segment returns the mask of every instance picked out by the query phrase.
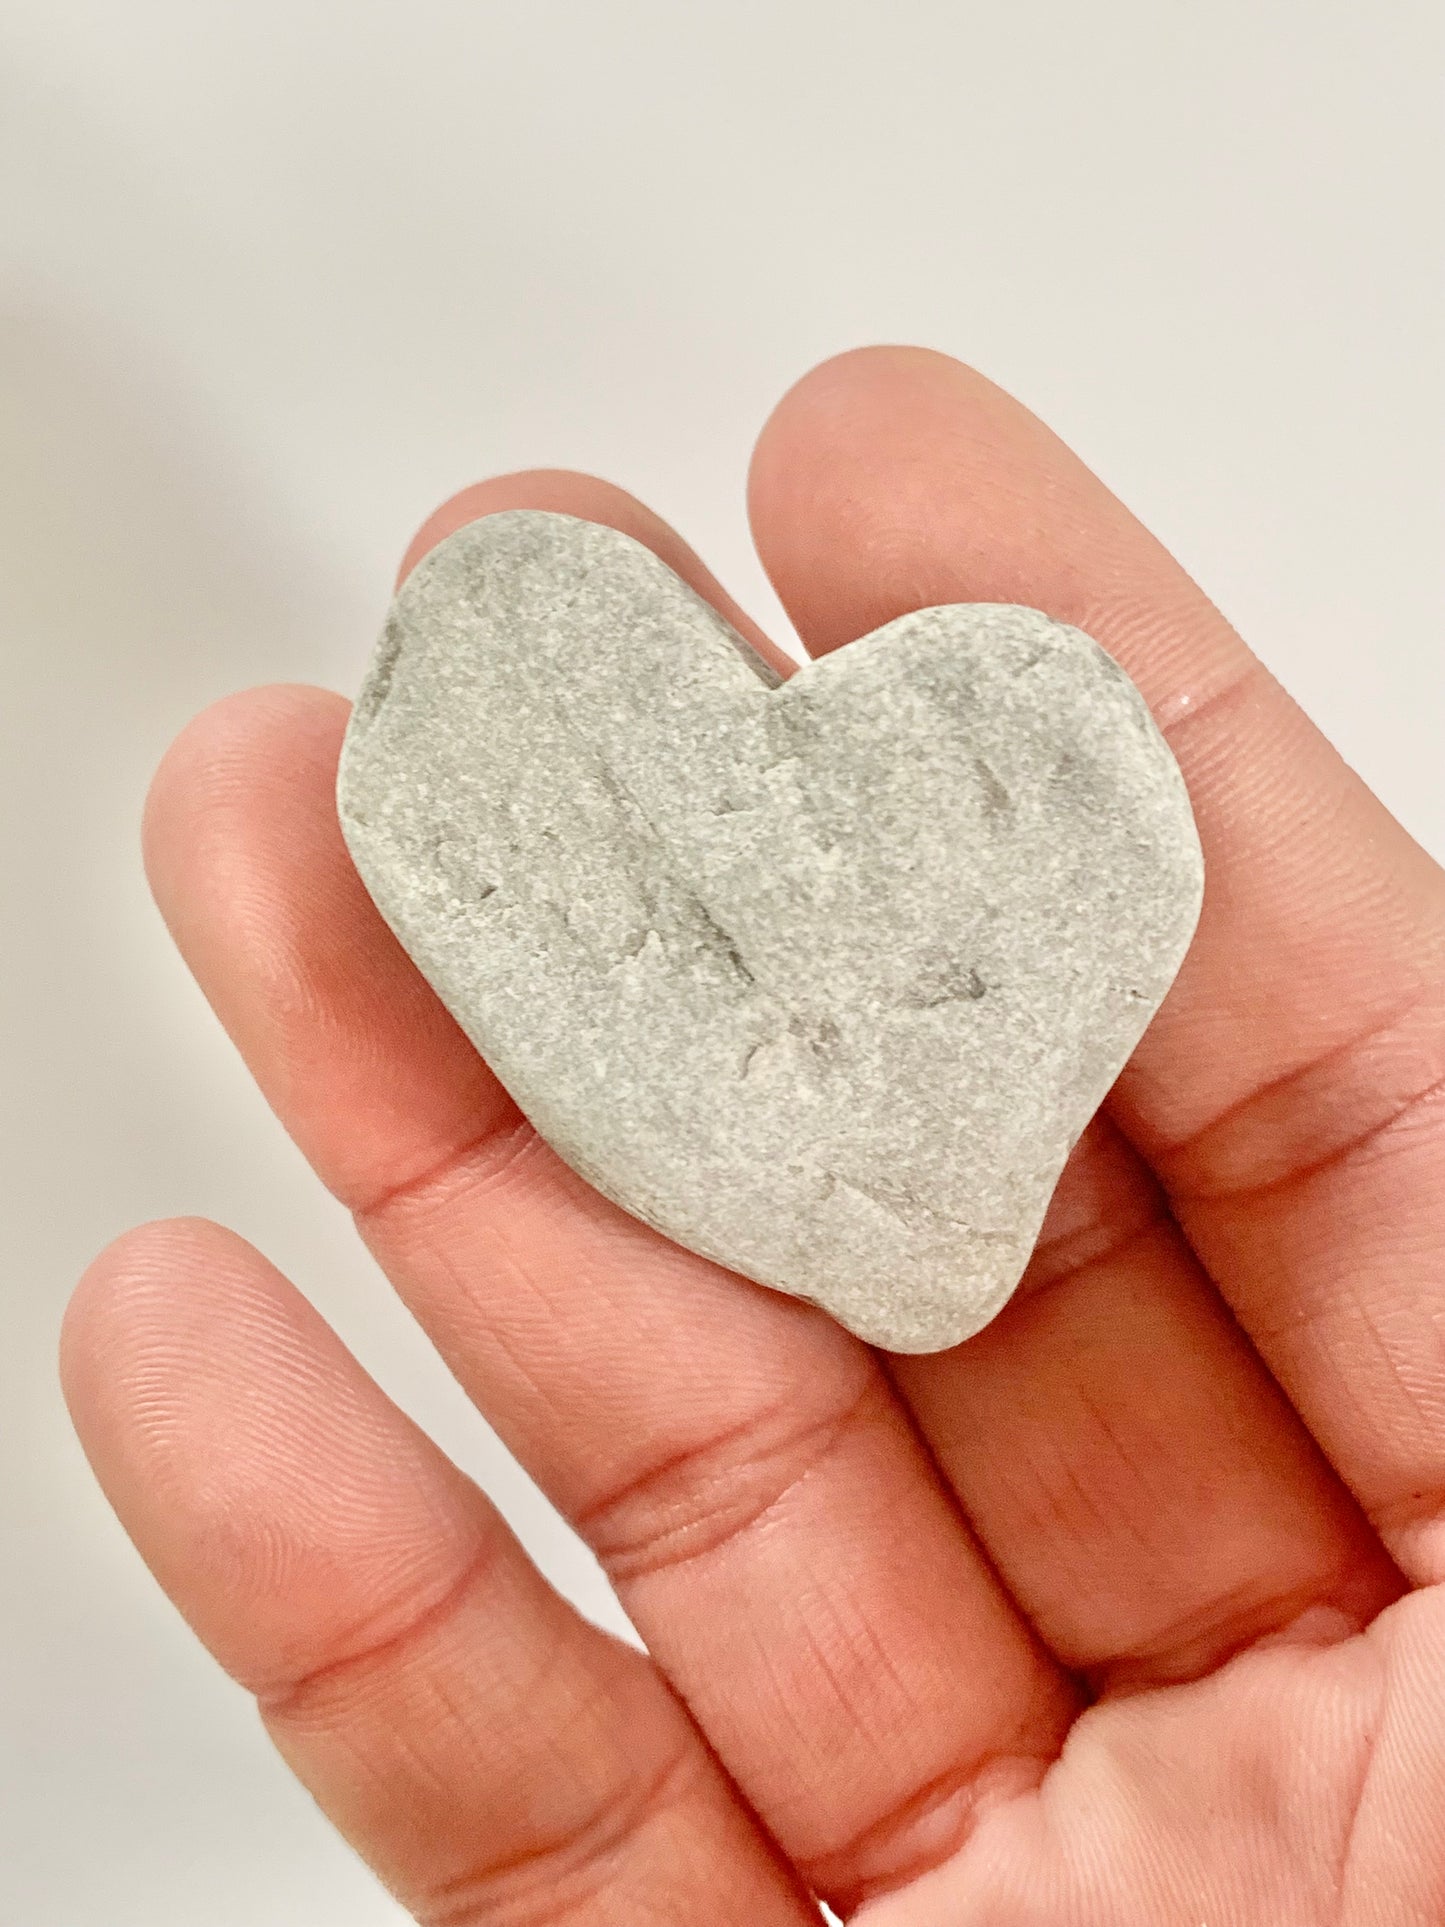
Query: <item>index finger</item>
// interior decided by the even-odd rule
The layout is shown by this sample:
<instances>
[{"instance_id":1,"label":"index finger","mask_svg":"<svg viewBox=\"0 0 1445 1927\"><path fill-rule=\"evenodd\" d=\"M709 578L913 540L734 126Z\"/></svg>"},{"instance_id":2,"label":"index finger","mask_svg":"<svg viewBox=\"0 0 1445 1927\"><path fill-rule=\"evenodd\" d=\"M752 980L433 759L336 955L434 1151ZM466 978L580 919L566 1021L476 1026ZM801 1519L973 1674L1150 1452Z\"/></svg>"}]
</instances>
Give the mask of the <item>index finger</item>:
<instances>
[{"instance_id":1,"label":"index finger","mask_svg":"<svg viewBox=\"0 0 1445 1927\"><path fill-rule=\"evenodd\" d=\"M1441 1369L1441 1198L1445 1191L1445 879L1303 715L1180 567L1090 472L1028 411L960 363L920 349L878 348L843 356L813 372L782 401L759 442L750 490L756 540L770 576L810 650L822 653L912 608L963 600L1031 603L1090 632L1134 677L1170 740L1188 781L1207 856L1206 906L1191 956L1111 1100L1115 1116L1160 1174L1179 1220L1252 1339L1413 1579L1445 1575L1445 1375Z\"/></svg>"}]
</instances>

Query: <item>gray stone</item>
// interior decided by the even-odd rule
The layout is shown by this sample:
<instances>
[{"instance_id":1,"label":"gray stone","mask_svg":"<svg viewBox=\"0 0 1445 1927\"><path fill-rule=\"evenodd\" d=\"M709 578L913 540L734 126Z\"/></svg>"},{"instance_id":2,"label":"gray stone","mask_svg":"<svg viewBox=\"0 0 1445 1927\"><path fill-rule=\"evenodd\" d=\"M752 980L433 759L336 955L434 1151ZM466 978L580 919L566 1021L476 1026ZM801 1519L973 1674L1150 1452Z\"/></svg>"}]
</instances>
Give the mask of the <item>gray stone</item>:
<instances>
[{"instance_id":1,"label":"gray stone","mask_svg":"<svg viewBox=\"0 0 1445 1927\"><path fill-rule=\"evenodd\" d=\"M898 1352L936 1351L970 1335L995 1314L1017 1284L1064 1161L1169 987L1194 930L1202 889L1202 857L1181 773L1134 686L1091 638L1025 607L963 604L911 613L782 681L718 615L646 548L616 531L556 514L512 510L471 523L434 549L401 589L346 734L339 781L341 822L358 870L388 923L525 1114L571 1166L635 1217L751 1279L819 1304L863 1339Z\"/></svg>"}]
</instances>

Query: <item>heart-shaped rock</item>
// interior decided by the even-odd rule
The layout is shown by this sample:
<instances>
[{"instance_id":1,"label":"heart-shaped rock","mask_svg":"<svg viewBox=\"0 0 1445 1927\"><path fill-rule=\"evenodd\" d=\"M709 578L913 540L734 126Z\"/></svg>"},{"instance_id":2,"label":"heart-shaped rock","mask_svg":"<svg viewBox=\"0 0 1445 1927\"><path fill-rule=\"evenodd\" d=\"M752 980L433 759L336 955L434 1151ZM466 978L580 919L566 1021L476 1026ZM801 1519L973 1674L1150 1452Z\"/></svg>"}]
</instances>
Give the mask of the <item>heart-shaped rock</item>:
<instances>
[{"instance_id":1,"label":"heart-shaped rock","mask_svg":"<svg viewBox=\"0 0 1445 1927\"><path fill-rule=\"evenodd\" d=\"M912 612L782 681L716 613L645 547L613 529L546 512L508 511L468 524L429 554L401 589L346 734L339 779L340 821L360 874L391 928L528 1117L568 1163L631 1214L751 1279L820 1304L863 1339L900 1352L936 1351L973 1333L1001 1307L1020 1277L1063 1162L1173 980L1199 914L1203 865L1187 794L1175 761L1133 685L1091 638L1025 607L965 604Z\"/></svg>"}]
</instances>

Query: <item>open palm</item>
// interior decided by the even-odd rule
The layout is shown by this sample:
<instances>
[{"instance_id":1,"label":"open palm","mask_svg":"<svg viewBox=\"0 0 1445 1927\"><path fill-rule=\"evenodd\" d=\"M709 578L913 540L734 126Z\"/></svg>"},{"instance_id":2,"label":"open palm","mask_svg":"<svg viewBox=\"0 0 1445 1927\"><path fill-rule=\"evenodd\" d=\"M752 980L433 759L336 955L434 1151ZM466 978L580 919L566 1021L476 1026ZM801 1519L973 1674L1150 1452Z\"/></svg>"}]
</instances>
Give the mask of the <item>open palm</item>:
<instances>
[{"instance_id":1,"label":"open palm","mask_svg":"<svg viewBox=\"0 0 1445 1927\"><path fill-rule=\"evenodd\" d=\"M682 1252L593 1193L532 1133L386 932L344 854L331 793L346 704L312 688L261 689L208 710L169 753L147 810L149 872L176 939L266 1094L481 1410L599 1554L651 1657L589 1627L541 1581L484 1497L383 1397L295 1291L231 1233L191 1220L135 1230L95 1262L66 1324L65 1381L86 1450L145 1558L223 1664L252 1690L286 1760L419 1920L441 1927L797 1923L818 1917L814 1894L871 1927L1437 1927L1445 1915L1445 1540L1445 877L1386 815L1168 556L1032 416L958 363L919 350L869 349L824 364L786 397L764 430L751 471L752 520L763 560L808 649L825 652L910 608L953 601L1025 602L1083 627L1115 654L1146 695L1188 778L1209 865L1204 919L1179 981L1067 1170L1021 1294L983 1335L935 1358L881 1359L818 1313ZM537 506L613 523L645 541L771 652L677 537L626 494L581 475L539 472L482 483L435 516L408 560L471 517Z\"/></svg>"}]
</instances>

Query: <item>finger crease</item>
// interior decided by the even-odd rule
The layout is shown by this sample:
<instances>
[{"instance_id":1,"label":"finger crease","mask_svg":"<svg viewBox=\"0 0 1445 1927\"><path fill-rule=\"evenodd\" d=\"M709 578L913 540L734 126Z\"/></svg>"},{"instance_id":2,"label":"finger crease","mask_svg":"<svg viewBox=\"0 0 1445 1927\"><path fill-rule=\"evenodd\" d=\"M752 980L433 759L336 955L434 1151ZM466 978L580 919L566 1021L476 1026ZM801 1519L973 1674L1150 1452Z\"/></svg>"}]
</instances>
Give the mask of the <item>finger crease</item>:
<instances>
[{"instance_id":1,"label":"finger crease","mask_svg":"<svg viewBox=\"0 0 1445 1927\"><path fill-rule=\"evenodd\" d=\"M421 1205L434 1194L450 1188L464 1173L468 1179L483 1177L489 1181L499 1177L540 1140L530 1121L520 1114L509 1122L495 1123L420 1170L388 1185L358 1203L343 1199L358 1222L369 1224L397 1209Z\"/></svg>"},{"instance_id":2,"label":"finger crease","mask_svg":"<svg viewBox=\"0 0 1445 1927\"><path fill-rule=\"evenodd\" d=\"M999 1750L942 1773L908 1795L841 1845L802 1860L799 1870L815 1892L847 1915L865 1902L911 1883L960 1852L990 1807L1038 1788L1052 1763L1051 1757Z\"/></svg>"},{"instance_id":3,"label":"finger crease","mask_svg":"<svg viewBox=\"0 0 1445 1927\"><path fill-rule=\"evenodd\" d=\"M1277 1642L1329 1646L1359 1633L1383 1604L1378 1583L1368 1596L1349 1570L1278 1593L1252 1598L1242 1592L1215 1599L1204 1608L1158 1633L1146 1646L1107 1660L1073 1662L1097 1698L1119 1699L1143 1691L1192 1682L1248 1652Z\"/></svg>"},{"instance_id":4,"label":"finger crease","mask_svg":"<svg viewBox=\"0 0 1445 1927\"><path fill-rule=\"evenodd\" d=\"M1141 1145L1174 1197L1200 1201L1248 1196L1299 1180L1362 1147L1445 1081L1432 1062L1427 1079L1362 1130L1352 1131L1343 1139L1323 1143L1317 1134L1315 1150L1296 1157L1287 1167L1263 1174L1267 1150L1251 1160L1247 1155L1229 1156L1230 1139L1242 1139L1267 1110L1271 1129L1257 1133L1272 1148L1282 1135L1282 1122L1293 1113L1327 1109L1320 1099L1348 1084L1351 1065L1385 1051L1426 999L1418 992L1382 1020L1251 1091L1175 1143ZM1235 1182L1223 1177L1224 1168L1232 1162L1256 1166ZM1311 1093L1311 1084L1323 1082L1323 1093ZM1220 1172L1218 1181L1210 1183L1209 1170ZM1193 1169L1200 1173L1198 1181L1189 1181Z\"/></svg>"},{"instance_id":5,"label":"finger crease","mask_svg":"<svg viewBox=\"0 0 1445 1927\"><path fill-rule=\"evenodd\" d=\"M493 1539L482 1540L462 1567L444 1589L420 1607L410 1610L396 1629L312 1667L279 1685L252 1689L266 1720L285 1722L295 1718L306 1700L350 1674L366 1673L389 1661L398 1663L411 1650L421 1645L443 1624L458 1613L491 1574L498 1549ZM389 1615L376 1614L373 1621Z\"/></svg>"},{"instance_id":6,"label":"finger crease","mask_svg":"<svg viewBox=\"0 0 1445 1927\"><path fill-rule=\"evenodd\" d=\"M601 1900L614 1861L631 1840L662 1812L679 1803L693 1790L705 1755L688 1730L682 1728L682 1741L651 1773L641 1775L610 1793L589 1817L555 1840L545 1840L502 1859L482 1859L428 1890L423 1900L409 1903L422 1927L470 1927L503 1911L509 1927L546 1927Z\"/></svg>"},{"instance_id":7,"label":"finger crease","mask_svg":"<svg viewBox=\"0 0 1445 1927\"><path fill-rule=\"evenodd\" d=\"M1159 721L1160 732L1178 756L1180 740L1205 720L1239 708L1254 692L1255 686L1265 674L1263 664L1256 658L1250 658L1240 670L1196 703L1185 704L1179 697L1173 698L1172 711L1165 720Z\"/></svg>"},{"instance_id":8,"label":"finger crease","mask_svg":"<svg viewBox=\"0 0 1445 1927\"><path fill-rule=\"evenodd\" d=\"M1171 1186L1171 1195L1181 1205L1255 1202L1275 1194L1286 1193L1332 1171L1360 1161L1362 1157L1399 1132L1419 1114L1445 1099L1445 1073L1409 1096L1395 1102L1385 1114L1354 1135L1315 1158L1305 1160L1274 1176L1215 1188L1177 1189Z\"/></svg>"},{"instance_id":9,"label":"finger crease","mask_svg":"<svg viewBox=\"0 0 1445 1927\"><path fill-rule=\"evenodd\" d=\"M1132 1254L1134 1247L1153 1235L1173 1228L1174 1220L1162 1199L1143 1208L1142 1214L1119 1224L1103 1216L1037 1247L1022 1280L1017 1295L1022 1298L1058 1288L1094 1270L1115 1266Z\"/></svg>"},{"instance_id":10,"label":"finger crease","mask_svg":"<svg viewBox=\"0 0 1445 1927\"><path fill-rule=\"evenodd\" d=\"M685 1565L717 1551L758 1525L793 1491L818 1472L848 1434L863 1424L881 1421L889 1396L879 1376L870 1368L859 1390L843 1403L801 1419L785 1402L754 1415L697 1445L688 1445L573 1515L573 1522L614 1580L636 1580Z\"/></svg>"}]
</instances>

